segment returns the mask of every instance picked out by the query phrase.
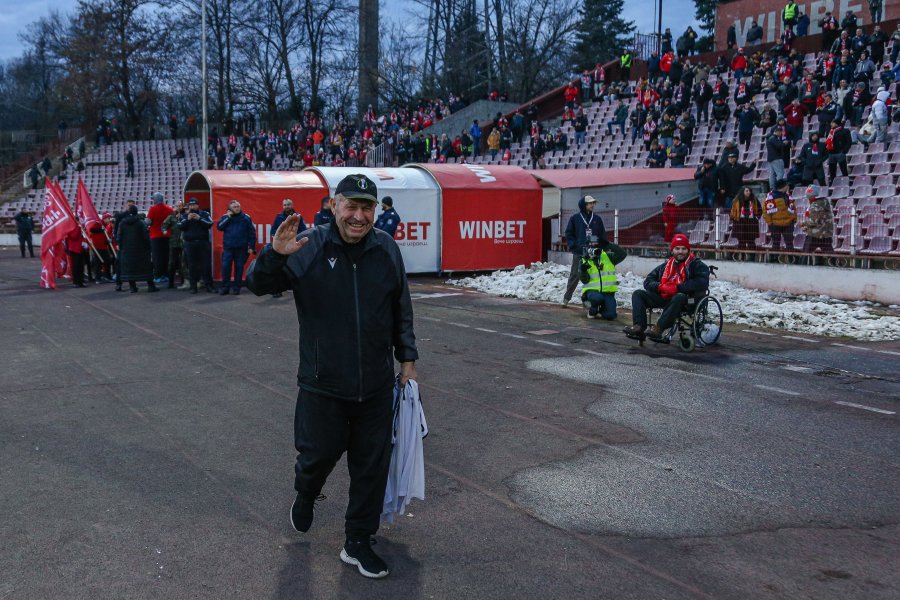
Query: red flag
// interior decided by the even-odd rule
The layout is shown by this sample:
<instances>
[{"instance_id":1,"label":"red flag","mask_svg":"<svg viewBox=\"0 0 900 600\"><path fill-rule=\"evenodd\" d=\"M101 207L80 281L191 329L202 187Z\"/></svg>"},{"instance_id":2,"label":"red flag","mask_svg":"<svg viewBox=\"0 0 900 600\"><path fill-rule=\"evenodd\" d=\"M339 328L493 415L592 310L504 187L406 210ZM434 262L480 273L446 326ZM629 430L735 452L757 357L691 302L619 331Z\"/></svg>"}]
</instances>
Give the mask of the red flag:
<instances>
[{"instance_id":1,"label":"red flag","mask_svg":"<svg viewBox=\"0 0 900 600\"><path fill-rule=\"evenodd\" d=\"M79 220L86 230L89 230L92 223L101 223L101 219L90 196L88 191L81 178L79 178L76 195L75 206L75 213Z\"/></svg>"},{"instance_id":2,"label":"red flag","mask_svg":"<svg viewBox=\"0 0 900 600\"><path fill-rule=\"evenodd\" d=\"M47 178L45 182L45 198L42 219L41 257L42 267L40 283L41 287L52 289L56 287L55 280L60 274L60 267L65 272L67 260L63 242L68 234L79 226L59 186Z\"/></svg>"}]
</instances>

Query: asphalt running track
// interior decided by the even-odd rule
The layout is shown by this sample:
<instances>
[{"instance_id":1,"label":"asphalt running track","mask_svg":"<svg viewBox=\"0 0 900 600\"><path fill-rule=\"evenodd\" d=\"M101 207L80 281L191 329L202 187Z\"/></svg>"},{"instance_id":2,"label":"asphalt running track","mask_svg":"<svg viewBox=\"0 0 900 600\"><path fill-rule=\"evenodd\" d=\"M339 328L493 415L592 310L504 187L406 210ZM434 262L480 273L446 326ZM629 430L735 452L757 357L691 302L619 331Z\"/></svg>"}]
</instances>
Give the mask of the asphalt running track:
<instances>
[{"instance_id":1,"label":"asphalt running track","mask_svg":"<svg viewBox=\"0 0 900 600\"><path fill-rule=\"evenodd\" d=\"M721 345L689 354L649 343L642 349L618 332L622 325L586 320L578 309L487 296L418 277L412 283L420 352L419 374L431 433L426 442L428 501L412 503L408 516L379 533L377 547L393 568L390 578L372 583L339 561L347 483L344 463L336 468L310 534L295 534L286 519L292 496L292 416L295 397L296 319L291 298L222 297L165 290L158 294L116 294L110 285L46 292L36 287L38 261L20 260L15 249L0 250L0 309L3 338L0 389L0 598L587 598L900 598L900 528L899 343L867 343L727 325Z\"/></svg>"}]
</instances>

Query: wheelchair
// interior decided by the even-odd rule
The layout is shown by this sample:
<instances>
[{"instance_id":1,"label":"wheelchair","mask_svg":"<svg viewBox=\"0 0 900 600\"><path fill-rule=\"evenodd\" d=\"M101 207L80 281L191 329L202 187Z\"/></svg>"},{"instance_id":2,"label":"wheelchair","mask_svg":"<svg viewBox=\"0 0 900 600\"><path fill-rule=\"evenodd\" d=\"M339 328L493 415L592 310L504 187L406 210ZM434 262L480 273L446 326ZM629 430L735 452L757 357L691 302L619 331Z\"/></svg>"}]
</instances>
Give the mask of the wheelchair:
<instances>
[{"instance_id":1,"label":"wheelchair","mask_svg":"<svg viewBox=\"0 0 900 600\"><path fill-rule=\"evenodd\" d=\"M723 313L719 301L706 290L702 296L694 296L690 297L673 325L658 338L651 338L645 335L638 337L628 336L639 341L639 345L643 347L644 339L649 339L654 342L668 344L677 336L679 350L690 352L699 347L711 346L717 342L721 334L723 325ZM648 326L652 325L652 310L648 310ZM710 266L710 274L716 278L715 271L718 267Z\"/></svg>"}]
</instances>

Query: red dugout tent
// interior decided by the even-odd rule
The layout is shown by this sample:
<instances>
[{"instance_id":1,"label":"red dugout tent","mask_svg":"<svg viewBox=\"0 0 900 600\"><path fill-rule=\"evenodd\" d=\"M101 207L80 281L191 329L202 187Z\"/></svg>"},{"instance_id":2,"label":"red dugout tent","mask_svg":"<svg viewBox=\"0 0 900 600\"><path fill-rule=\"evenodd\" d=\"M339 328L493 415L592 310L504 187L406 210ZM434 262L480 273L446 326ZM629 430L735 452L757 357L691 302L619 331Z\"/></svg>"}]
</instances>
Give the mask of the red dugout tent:
<instances>
[{"instance_id":1,"label":"red dugout tent","mask_svg":"<svg viewBox=\"0 0 900 600\"><path fill-rule=\"evenodd\" d=\"M407 167L422 169L434 178L441 191L441 271L467 271L509 268L541 260L542 214L542 190L535 178L521 168L510 166L451 164L415 164Z\"/></svg>"},{"instance_id":2,"label":"red dugout tent","mask_svg":"<svg viewBox=\"0 0 900 600\"><path fill-rule=\"evenodd\" d=\"M277 213L281 212L283 199L289 198L293 201L295 210L301 214L308 226L312 226L315 213L320 210L322 198L329 195L328 188L316 173L309 171L274 172L270 171L195 171L188 178L182 191L185 203L192 197L196 197L204 210L209 210L215 224L224 213L230 200L237 199L256 225L258 249L271 241L271 225ZM220 280L222 248L222 235L213 225L213 277Z\"/></svg>"}]
</instances>

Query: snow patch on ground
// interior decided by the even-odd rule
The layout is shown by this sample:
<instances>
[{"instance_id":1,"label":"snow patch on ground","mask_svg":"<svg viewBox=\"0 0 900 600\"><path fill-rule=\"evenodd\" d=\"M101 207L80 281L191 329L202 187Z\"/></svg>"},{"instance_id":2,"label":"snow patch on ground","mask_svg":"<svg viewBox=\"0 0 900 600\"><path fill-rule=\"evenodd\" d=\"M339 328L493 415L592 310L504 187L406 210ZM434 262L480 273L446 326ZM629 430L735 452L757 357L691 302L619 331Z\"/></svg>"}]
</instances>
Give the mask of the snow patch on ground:
<instances>
[{"instance_id":1,"label":"snow patch on ground","mask_svg":"<svg viewBox=\"0 0 900 600\"><path fill-rule=\"evenodd\" d=\"M879 341L900 339L900 319L893 307L884 307L867 301L847 302L824 296L793 296L789 294L748 289L732 283L713 279L709 291L721 304L725 319L728 323L770 328L790 332L835 337L848 337L860 340ZM521 265L510 271L498 271L488 275L451 280L447 283L507 297L558 303L562 300L571 267L554 263L534 263L528 267ZM632 291L643 286L643 278L629 272L619 275L619 291L616 296L621 314L630 315ZM580 282L573 297L573 304L580 304Z\"/></svg>"}]
</instances>

